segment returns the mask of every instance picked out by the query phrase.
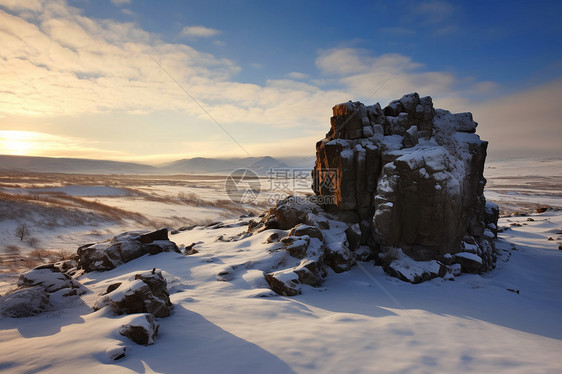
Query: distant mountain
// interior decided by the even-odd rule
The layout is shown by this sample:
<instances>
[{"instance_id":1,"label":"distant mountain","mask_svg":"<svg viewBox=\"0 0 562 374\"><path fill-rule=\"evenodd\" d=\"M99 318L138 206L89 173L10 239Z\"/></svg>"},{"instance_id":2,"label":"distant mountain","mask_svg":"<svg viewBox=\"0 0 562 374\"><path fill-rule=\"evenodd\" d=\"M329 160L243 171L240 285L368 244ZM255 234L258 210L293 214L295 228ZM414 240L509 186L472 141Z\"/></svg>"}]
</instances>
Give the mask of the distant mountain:
<instances>
[{"instance_id":1,"label":"distant mountain","mask_svg":"<svg viewBox=\"0 0 562 374\"><path fill-rule=\"evenodd\" d=\"M271 169L302 168L313 168L314 158L308 157L291 157L280 160L269 156L225 159L199 157L195 158L179 160L168 164L161 165L157 167L143 164L101 160L70 158L60 158L21 156L0 155L0 172L10 170L19 171L53 173L86 174L203 174L224 175L240 168L248 168L260 175L267 175Z\"/></svg>"},{"instance_id":2,"label":"distant mountain","mask_svg":"<svg viewBox=\"0 0 562 374\"><path fill-rule=\"evenodd\" d=\"M281 157L277 159L291 167L308 169L313 170L316 159L315 154L310 156L305 156Z\"/></svg>"},{"instance_id":3,"label":"distant mountain","mask_svg":"<svg viewBox=\"0 0 562 374\"><path fill-rule=\"evenodd\" d=\"M240 168L247 168L252 170L261 175L265 175L271 168L288 168L289 166L283 162L268 156L263 157L234 158L230 159L201 158L201 157L176 161L162 167L162 170L178 173L203 174L222 174L229 173Z\"/></svg>"},{"instance_id":4,"label":"distant mountain","mask_svg":"<svg viewBox=\"0 0 562 374\"><path fill-rule=\"evenodd\" d=\"M95 174L159 174L160 170L152 166L134 163L88 159L68 158L58 158L23 156L0 155L0 169L7 170L15 170L33 172L66 173Z\"/></svg>"},{"instance_id":5,"label":"distant mountain","mask_svg":"<svg viewBox=\"0 0 562 374\"><path fill-rule=\"evenodd\" d=\"M266 156L257 160L246 168L255 171L259 175L266 175L273 169L286 169L290 168L288 165L270 156Z\"/></svg>"},{"instance_id":6,"label":"distant mountain","mask_svg":"<svg viewBox=\"0 0 562 374\"><path fill-rule=\"evenodd\" d=\"M221 159L197 157L197 158L177 160L160 168L169 172L198 174L222 174L227 173L240 167L244 167L254 162L254 160L242 159Z\"/></svg>"}]
</instances>

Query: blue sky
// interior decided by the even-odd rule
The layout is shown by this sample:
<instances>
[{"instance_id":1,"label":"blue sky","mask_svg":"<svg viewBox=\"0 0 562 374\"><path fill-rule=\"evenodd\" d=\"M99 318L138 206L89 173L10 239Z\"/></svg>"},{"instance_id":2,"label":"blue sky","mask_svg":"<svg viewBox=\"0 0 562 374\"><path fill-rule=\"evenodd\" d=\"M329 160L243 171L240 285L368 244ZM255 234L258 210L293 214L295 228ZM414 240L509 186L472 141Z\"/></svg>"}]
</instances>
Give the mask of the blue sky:
<instances>
[{"instance_id":1,"label":"blue sky","mask_svg":"<svg viewBox=\"0 0 562 374\"><path fill-rule=\"evenodd\" d=\"M455 111L471 111L479 124L478 133L489 142L491 158L560 157L560 95L562 91L562 1L205 1L77 0L31 1L0 0L0 75L5 89L0 90L0 153L116 159L155 162L198 156L221 157L314 155L314 143L328 131L332 105L352 99L371 104L380 100L382 105L410 91L432 96L436 106ZM223 130L239 141L241 148Z\"/></svg>"}]
</instances>

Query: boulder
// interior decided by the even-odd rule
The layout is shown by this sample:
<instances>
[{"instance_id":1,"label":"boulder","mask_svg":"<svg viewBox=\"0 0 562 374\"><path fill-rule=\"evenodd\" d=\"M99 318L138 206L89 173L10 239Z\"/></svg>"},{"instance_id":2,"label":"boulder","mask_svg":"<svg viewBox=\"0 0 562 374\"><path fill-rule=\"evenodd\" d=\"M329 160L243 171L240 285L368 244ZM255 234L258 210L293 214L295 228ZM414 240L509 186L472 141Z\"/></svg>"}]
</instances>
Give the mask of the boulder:
<instances>
[{"instance_id":1,"label":"boulder","mask_svg":"<svg viewBox=\"0 0 562 374\"><path fill-rule=\"evenodd\" d=\"M132 232L127 232L114 237L110 240L99 243L88 244L80 247L77 252L78 258L78 267L87 272L96 271L105 271L113 269L122 264L147 254L156 254L162 252L169 252L173 251L181 253L176 244L168 239L167 229L163 229L153 232L138 231Z\"/></svg>"},{"instance_id":2,"label":"boulder","mask_svg":"<svg viewBox=\"0 0 562 374\"><path fill-rule=\"evenodd\" d=\"M259 228L288 230L300 223L305 222L307 215L311 213L317 213L321 210L319 206L312 201L302 197L290 196L278 202L274 207L270 209L260 225L257 225L255 229Z\"/></svg>"},{"instance_id":3,"label":"boulder","mask_svg":"<svg viewBox=\"0 0 562 374\"><path fill-rule=\"evenodd\" d=\"M32 316L41 313L47 309L49 305L49 292L48 294L42 286L35 286L33 287L25 288L21 288L0 297L0 315L4 317L16 318Z\"/></svg>"},{"instance_id":4,"label":"boulder","mask_svg":"<svg viewBox=\"0 0 562 374\"><path fill-rule=\"evenodd\" d=\"M171 314L172 304L169 298L169 293L166 285L166 281L163 277L160 271L152 271L134 275L134 276L126 281L110 285L105 292L94 304L94 310L98 310L108 305L115 315L142 313L150 313L156 317L166 317Z\"/></svg>"},{"instance_id":5,"label":"boulder","mask_svg":"<svg viewBox=\"0 0 562 374\"><path fill-rule=\"evenodd\" d=\"M148 313L129 316L126 321L122 326L119 332L120 334L129 338L139 345L149 345L153 344L158 332L159 326L152 314Z\"/></svg>"},{"instance_id":6,"label":"boulder","mask_svg":"<svg viewBox=\"0 0 562 374\"><path fill-rule=\"evenodd\" d=\"M61 273L59 269L54 265L43 265L20 275L17 285L21 288L39 286L45 290L49 294L53 293L62 289L76 290L76 294L80 295L86 293L88 289L65 273Z\"/></svg>"},{"instance_id":7,"label":"boulder","mask_svg":"<svg viewBox=\"0 0 562 374\"><path fill-rule=\"evenodd\" d=\"M474 273L478 274L486 270L487 270L484 263L482 258L478 255L474 253L468 252L460 252L455 255L455 262L461 265L462 272L467 273Z\"/></svg>"}]
</instances>

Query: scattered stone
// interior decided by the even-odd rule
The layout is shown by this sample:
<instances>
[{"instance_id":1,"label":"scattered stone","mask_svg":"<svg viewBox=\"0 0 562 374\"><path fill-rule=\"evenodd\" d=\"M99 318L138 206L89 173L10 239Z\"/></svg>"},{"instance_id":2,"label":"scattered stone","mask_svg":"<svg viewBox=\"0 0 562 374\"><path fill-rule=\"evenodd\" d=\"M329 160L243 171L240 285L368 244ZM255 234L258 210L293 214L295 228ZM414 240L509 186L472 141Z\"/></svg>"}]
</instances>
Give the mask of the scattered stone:
<instances>
[{"instance_id":1,"label":"scattered stone","mask_svg":"<svg viewBox=\"0 0 562 374\"><path fill-rule=\"evenodd\" d=\"M531 222L533 222L536 221L532 218L530 217L526 219L528 220L526 221Z\"/></svg>"},{"instance_id":2,"label":"scattered stone","mask_svg":"<svg viewBox=\"0 0 562 374\"><path fill-rule=\"evenodd\" d=\"M544 206L536 209L536 213L541 214L547 211L548 209L548 207Z\"/></svg>"},{"instance_id":3,"label":"scattered stone","mask_svg":"<svg viewBox=\"0 0 562 374\"><path fill-rule=\"evenodd\" d=\"M153 315L149 313L140 314L128 317L127 321L123 324L120 330L120 334L129 338L139 345L149 345L153 344L158 332L159 324L157 324Z\"/></svg>"},{"instance_id":4,"label":"scattered stone","mask_svg":"<svg viewBox=\"0 0 562 374\"><path fill-rule=\"evenodd\" d=\"M554 241L555 240L551 237L547 237L549 238L546 240L550 241Z\"/></svg>"}]
</instances>

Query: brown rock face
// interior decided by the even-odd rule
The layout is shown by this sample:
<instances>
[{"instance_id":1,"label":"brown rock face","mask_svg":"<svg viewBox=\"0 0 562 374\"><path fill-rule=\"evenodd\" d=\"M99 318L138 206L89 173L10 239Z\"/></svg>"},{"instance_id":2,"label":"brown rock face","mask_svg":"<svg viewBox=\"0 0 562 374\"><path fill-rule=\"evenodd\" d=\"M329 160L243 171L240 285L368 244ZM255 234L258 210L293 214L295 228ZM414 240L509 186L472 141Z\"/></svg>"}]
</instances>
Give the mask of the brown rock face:
<instances>
[{"instance_id":1,"label":"brown rock face","mask_svg":"<svg viewBox=\"0 0 562 374\"><path fill-rule=\"evenodd\" d=\"M366 106L358 102L350 102L334 106L330 132L316 144L317 158L313 174L313 191L325 201L323 208L338 215L343 221L361 223L361 244L367 244L384 252L389 248L400 248L409 257L419 261L440 260L445 254L463 252L468 237L480 250L480 257L490 257L483 254L490 246L481 243L494 236L497 219L493 206L487 205L483 194L485 182L483 175L487 144L475 134L476 125L470 113L453 114L444 110L434 110L431 98L412 93L392 102L383 110L379 104ZM483 261L483 269L490 266L490 261Z\"/></svg>"}]
</instances>

